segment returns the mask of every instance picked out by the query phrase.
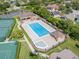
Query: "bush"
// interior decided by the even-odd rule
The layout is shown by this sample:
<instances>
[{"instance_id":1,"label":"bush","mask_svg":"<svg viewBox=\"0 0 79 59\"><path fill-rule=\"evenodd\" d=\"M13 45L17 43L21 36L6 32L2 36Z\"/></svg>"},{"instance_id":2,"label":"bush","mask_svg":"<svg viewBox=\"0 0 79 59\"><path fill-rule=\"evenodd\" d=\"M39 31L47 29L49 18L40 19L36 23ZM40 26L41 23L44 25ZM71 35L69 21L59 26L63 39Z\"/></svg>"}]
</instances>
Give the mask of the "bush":
<instances>
[{"instance_id":1,"label":"bush","mask_svg":"<svg viewBox=\"0 0 79 59\"><path fill-rule=\"evenodd\" d=\"M79 48L79 45L77 44L74 45L78 48Z\"/></svg>"},{"instance_id":2,"label":"bush","mask_svg":"<svg viewBox=\"0 0 79 59\"><path fill-rule=\"evenodd\" d=\"M31 53L33 52L30 52L30 56L36 56L38 55Z\"/></svg>"},{"instance_id":3,"label":"bush","mask_svg":"<svg viewBox=\"0 0 79 59\"><path fill-rule=\"evenodd\" d=\"M71 38L72 37L74 39L79 40L79 26L77 25L73 26L71 29L71 33L69 34Z\"/></svg>"}]
</instances>

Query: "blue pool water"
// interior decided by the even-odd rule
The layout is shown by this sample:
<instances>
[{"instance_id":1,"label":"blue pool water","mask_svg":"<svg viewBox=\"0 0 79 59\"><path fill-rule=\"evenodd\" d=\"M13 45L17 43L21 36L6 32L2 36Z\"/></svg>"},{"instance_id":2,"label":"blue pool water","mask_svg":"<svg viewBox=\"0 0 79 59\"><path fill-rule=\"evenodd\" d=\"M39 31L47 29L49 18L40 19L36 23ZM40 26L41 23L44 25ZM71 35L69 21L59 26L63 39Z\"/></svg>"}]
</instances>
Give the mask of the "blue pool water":
<instances>
[{"instance_id":1,"label":"blue pool water","mask_svg":"<svg viewBox=\"0 0 79 59\"><path fill-rule=\"evenodd\" d=\"M29 25L36 34L40 37L45 35L49 33L48 30L46 30L43 26L38 23L31 23L33 24L29 24Z\"/></svg>"}]
</instances>

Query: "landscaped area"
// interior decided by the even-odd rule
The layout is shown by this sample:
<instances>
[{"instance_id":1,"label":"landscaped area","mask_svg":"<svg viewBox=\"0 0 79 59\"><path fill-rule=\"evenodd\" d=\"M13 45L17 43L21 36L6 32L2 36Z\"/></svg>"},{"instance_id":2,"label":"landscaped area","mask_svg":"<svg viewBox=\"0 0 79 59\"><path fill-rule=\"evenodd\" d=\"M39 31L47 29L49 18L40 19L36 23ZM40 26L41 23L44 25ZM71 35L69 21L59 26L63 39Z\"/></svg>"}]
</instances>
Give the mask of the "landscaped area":
<instances>
[{"instance_id":1,"label":"landscaped area","mask_svg":"<svg viewBox=\"0 0 79 59\"><path fill-rule=\"evenodd\" d=\"M11 34L10 37L11 40L23 40L23 35L22 31L18 29L18 25L16 24L15 24L14 29L13 29Z\"/></svg>"},{"instance_id":2,"label":"landscaped area","mask_svg":"<svg viewBox=\"0 0 79 59\"><path fill-rule=\"evenodd\" d=\"M32 55L31 52L30 48L29 48L27 43L26 42L22 42L21 45L20 54L19 55L19 59L45 59L45 58L39 55Z\"/></svg>"},{"instance_id":3,"label":"landscaped area","mask_svg":"<svg viewBox=\"0 0 79 59\"><path fill-rule=\"evenodd\" d=\"M59 43L64 42L65 38L65 35L62 33L58 31L52 27L41 20L41 18L39 18L39 20L35 17L39 17L37 16L33 17L35 16L31 16L30 19L27 19L27 18L24 20L22 20L23 24L22 22L21 28L22 27L29 37L31 41L31 45L33 43L35 47L36 47L38 51L46 51L52 48L53 47L58 45ZM26 12L26 14L27 14L27 13ZM28 12L28 14L29 14L29 13ZM24 21L25 22L23 22L23 21ZM31 33L31 34L30 35L30 33Z\"/></svg>"},{"instance_id":4,"label":"landscaped area","mask_svg":"<svg viewBox=\"0 0 79 59\"><path fill-rule=\"evenodd\" d=\"M79 42L79 41L75 41L75 40L69 38L63 43L62 43L58 46L53 49L49 50L51 51L46 52L46 54L51 54L53 52L58 52L64 49L69 49L73 52L78 56L79 56L79 52L78 54L79 50L79 48L75 46L75 44L79 44L78 42Z\"/></svg>"},{"instance_id":5,"label":"landscaped area","mask_svg":"<svg viewBox=\"0 0 79 59\"><path fill-rule=\"evenodd\" d=\"M17 0L0 0L0 59L78 59L79 57L79 0L26 0L26 1L24 0L20 1L22 0L15 1Z\"/></svg>"}]
</instances>

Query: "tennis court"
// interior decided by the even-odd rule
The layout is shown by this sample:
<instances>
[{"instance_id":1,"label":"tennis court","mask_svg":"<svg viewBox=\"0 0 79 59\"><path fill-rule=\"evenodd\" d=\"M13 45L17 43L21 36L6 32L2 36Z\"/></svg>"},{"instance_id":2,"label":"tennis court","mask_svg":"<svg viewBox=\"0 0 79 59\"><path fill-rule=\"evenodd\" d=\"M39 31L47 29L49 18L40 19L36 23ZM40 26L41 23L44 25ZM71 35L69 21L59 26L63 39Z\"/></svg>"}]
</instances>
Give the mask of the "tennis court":
<instances>
[{"instance_id":1,"label":"tennis court","mask_svg":"<svg viewBox=\"0 0 79 59\"><path fill-rule=\"evenodd\" d=\"M8 42L0 42L0 59L16 59L16 55L17 47L18 45L16 41L12 41Z\"/></svg>"},{"instance_id":2,"label":"tennis court","mask_svg":"<svg viewBox=\"0 0 79 59\"><path fill-rule=\"evenodd\" d=\"M0 41L4 41L9 35L11 31L12 27L13 27L15 22L14 22L13 18L3 18L1 19L0 20Z\"/></svg>"},{"instance_id":3,"label":"tennis court","mask_svg":"<svg viewBox=\"0 0 79 59\"><path fill-rule=\"evenodd\" d=\"M10 27L13 23L13 19L11 18L6 18L8 19L4 18L6 19L1 19L0 22L0 27Z\"/></svg>"}]
</instances>

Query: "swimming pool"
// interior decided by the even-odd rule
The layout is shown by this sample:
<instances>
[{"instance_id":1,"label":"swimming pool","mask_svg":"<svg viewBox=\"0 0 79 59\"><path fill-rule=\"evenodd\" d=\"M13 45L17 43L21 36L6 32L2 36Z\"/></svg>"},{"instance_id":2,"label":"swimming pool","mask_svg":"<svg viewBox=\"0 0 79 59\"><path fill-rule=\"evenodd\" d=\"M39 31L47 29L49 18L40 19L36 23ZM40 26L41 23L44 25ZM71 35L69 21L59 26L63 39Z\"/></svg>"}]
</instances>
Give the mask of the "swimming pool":
<instances>
[{"instance_id":1,"label":"swimming pool","mask_svg":"<svg viewBox=\"0 0 79 59\"><path fill-rule=\"evenodd\" d=\"M45 48L47 45L42 41L40 41L36 43L36 46L41 48Z\"/></svg>"},{"instance_id":2,"label":"swimming pool","mask_svg":"<svg viewBox=\"0 0 79 59\"><path fill-rule=\"evenodd\" d=\"M31 23L33 24L29 24L29 25L36 34L40 37L45 35L49 33L50 32L41 25L42 24L36 23Z\"/></svg>"}]
</instances>

